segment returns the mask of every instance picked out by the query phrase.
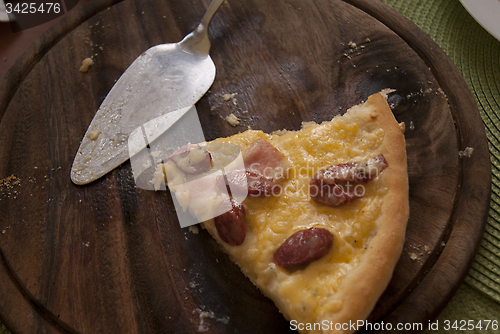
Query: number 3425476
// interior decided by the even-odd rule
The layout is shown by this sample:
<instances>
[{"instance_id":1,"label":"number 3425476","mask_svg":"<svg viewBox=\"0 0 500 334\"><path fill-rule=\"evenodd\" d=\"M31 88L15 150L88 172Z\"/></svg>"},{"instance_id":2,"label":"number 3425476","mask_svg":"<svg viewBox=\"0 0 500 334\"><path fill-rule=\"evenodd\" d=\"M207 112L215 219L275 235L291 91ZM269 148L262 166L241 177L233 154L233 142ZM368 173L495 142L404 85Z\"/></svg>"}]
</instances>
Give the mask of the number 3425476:
<instances>
[{"instance_id":1,"label":"number 3425476","mask_svg":"<svg viewBox=\"0 0 500 334\"><path fill-rule=\"evenodd\" d=\"M15 4L6 1L5 6L7 14L19 14L50 13L56 13L56 14L61 12L61 4L56 2L54 3L47 2L37 3L15 3Z\"/></svg>"}]
</instances>

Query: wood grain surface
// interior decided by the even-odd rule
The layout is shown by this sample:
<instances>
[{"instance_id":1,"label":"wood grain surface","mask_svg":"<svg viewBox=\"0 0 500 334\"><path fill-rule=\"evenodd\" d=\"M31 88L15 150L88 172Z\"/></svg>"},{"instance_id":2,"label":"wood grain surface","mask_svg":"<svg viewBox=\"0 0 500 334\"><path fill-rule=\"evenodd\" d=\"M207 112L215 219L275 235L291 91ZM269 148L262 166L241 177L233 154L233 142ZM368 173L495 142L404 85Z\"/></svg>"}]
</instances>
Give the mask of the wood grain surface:
<instances>
[{"instance_id":1,"label":"wood grain surface","mask_svg":"<svg viewBox=\"0 0 500 334\"><path fill-rule=\"evenodd\" d=\"M165 0L94 0L62 20L32 45L15 63L0 83L0 320L14 333L193 333L205 329L207 333L289 333L289 325L270 301L262 295L229 260L205 231L195 234L180 228L169 192L153 192L135 187L129 161L91 185L75 186L68 178L74 155L95 112L115 82L137 56L153 45L178 41L196 27L210 1ZM303 121L324 121L366 99L371 94L385 88L396 89L388 98L399 121L405 121L410 185L410 216L406 243L392 281L368 320L427 324L442 309L463 280L481 239L489 205L490 183L489 154L483 126L473 98L460 74L438 46L413 24L380 2L364 0L275 0L225 1L210 25L211 55L218 71L213 86L196 106L207 141L251 128L264 130L299 129ZM82 60L92 55L94 63L87 73L78 72ZM241 119L241 125L233 127L224 120L231 112ZM221 98L226 93L236 93L236 104ZM459 152L470 146L473 150L471 157L460 157Z\"/></svg>"}]
</instances>

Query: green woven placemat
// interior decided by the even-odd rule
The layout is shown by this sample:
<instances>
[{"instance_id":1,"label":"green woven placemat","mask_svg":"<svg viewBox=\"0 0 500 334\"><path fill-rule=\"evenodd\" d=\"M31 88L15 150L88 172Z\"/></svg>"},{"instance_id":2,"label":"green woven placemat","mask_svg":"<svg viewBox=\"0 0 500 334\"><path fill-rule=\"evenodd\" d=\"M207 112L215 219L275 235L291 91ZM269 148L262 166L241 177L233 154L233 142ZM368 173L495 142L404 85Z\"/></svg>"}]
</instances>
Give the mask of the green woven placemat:
<instances>
[{"instance_id":1,"label":"green woven placemat","mask_svg":"<svg viewBox=\"0 0 500 334\"><path fill-rule=\"evenodd\" d=\"M500 304L489 298L480 292L466 284L462 284L456 293L446 307L437 318L431 321L432 326L423 332L423 334L453 334L457 333L480 334L499 333L500 311ZM474 329L469 327L466 331L459 329L465 323L474 325Z\"/></svg>"},{"instance_id":2,"label":"green woven placemat","mask_svg":"<svg viewBox=\"0 0 500 334\"><path fill-rule=\"evenodd\" d=\"M492 167L492 196L486 230L477 256L466 278L465 282L500 303L500 118L500 42L493 37L476 22L465 9L458 0L382 0L416 24L423 30L437 43L456 65L470 88L477 102L486 130L491 155Z\"/></svg>"}]
</instances>

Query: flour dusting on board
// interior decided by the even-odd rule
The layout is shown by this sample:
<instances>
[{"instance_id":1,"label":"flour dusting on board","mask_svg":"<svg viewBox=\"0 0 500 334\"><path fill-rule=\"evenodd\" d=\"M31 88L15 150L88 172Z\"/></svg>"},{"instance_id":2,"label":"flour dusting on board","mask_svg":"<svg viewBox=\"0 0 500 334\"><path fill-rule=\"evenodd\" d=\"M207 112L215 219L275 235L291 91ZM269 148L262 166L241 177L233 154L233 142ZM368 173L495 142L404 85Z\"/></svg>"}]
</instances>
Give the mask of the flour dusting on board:
<instances>
[{"instance_id":1,"label":"flour dusting on board","mask_svg":"<svg viewBox=\"0 0 500 334\"><path fill-rule=\"evenodd\" d=\"M209 329L209 321L207 321L207 319L211 319L215 321L216 322L220 322L227 325L229 322L230 317L226 316L225 316L221 318L216 317L214 312L212 311L204 311L197 307L193 313L198 313L199 315L199 324L197 330L197 332L202 333L207 332Z\"/></svg>"}]
</instances>

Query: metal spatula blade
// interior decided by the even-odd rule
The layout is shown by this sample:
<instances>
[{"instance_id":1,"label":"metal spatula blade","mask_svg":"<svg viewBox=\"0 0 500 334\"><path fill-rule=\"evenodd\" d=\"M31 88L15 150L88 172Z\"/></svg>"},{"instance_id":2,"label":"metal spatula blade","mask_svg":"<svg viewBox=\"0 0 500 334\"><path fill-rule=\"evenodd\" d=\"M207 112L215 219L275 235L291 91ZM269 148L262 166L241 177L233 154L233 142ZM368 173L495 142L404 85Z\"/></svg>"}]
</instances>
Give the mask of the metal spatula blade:
<instances>
[{"instance_id":1,"label":"metal spatula blade","mask_svg":"<svg viewBox=\"0 0 500 334\"><path fill-rule=\"evenodd\" d=\"M71 179L75 184L82 185L96 180L123 163L130 158L127 142L129 136L136 128L149 121L166 114L194 105L206 92L214 81L216 69L209 55L210 43L208 36L208 26L212 17L224 0L213 0L198 27L178 43L157 45L147 50L132 63L115 84L97 111L82 140L71 169Z\"/></svg>"}]
</instances>

